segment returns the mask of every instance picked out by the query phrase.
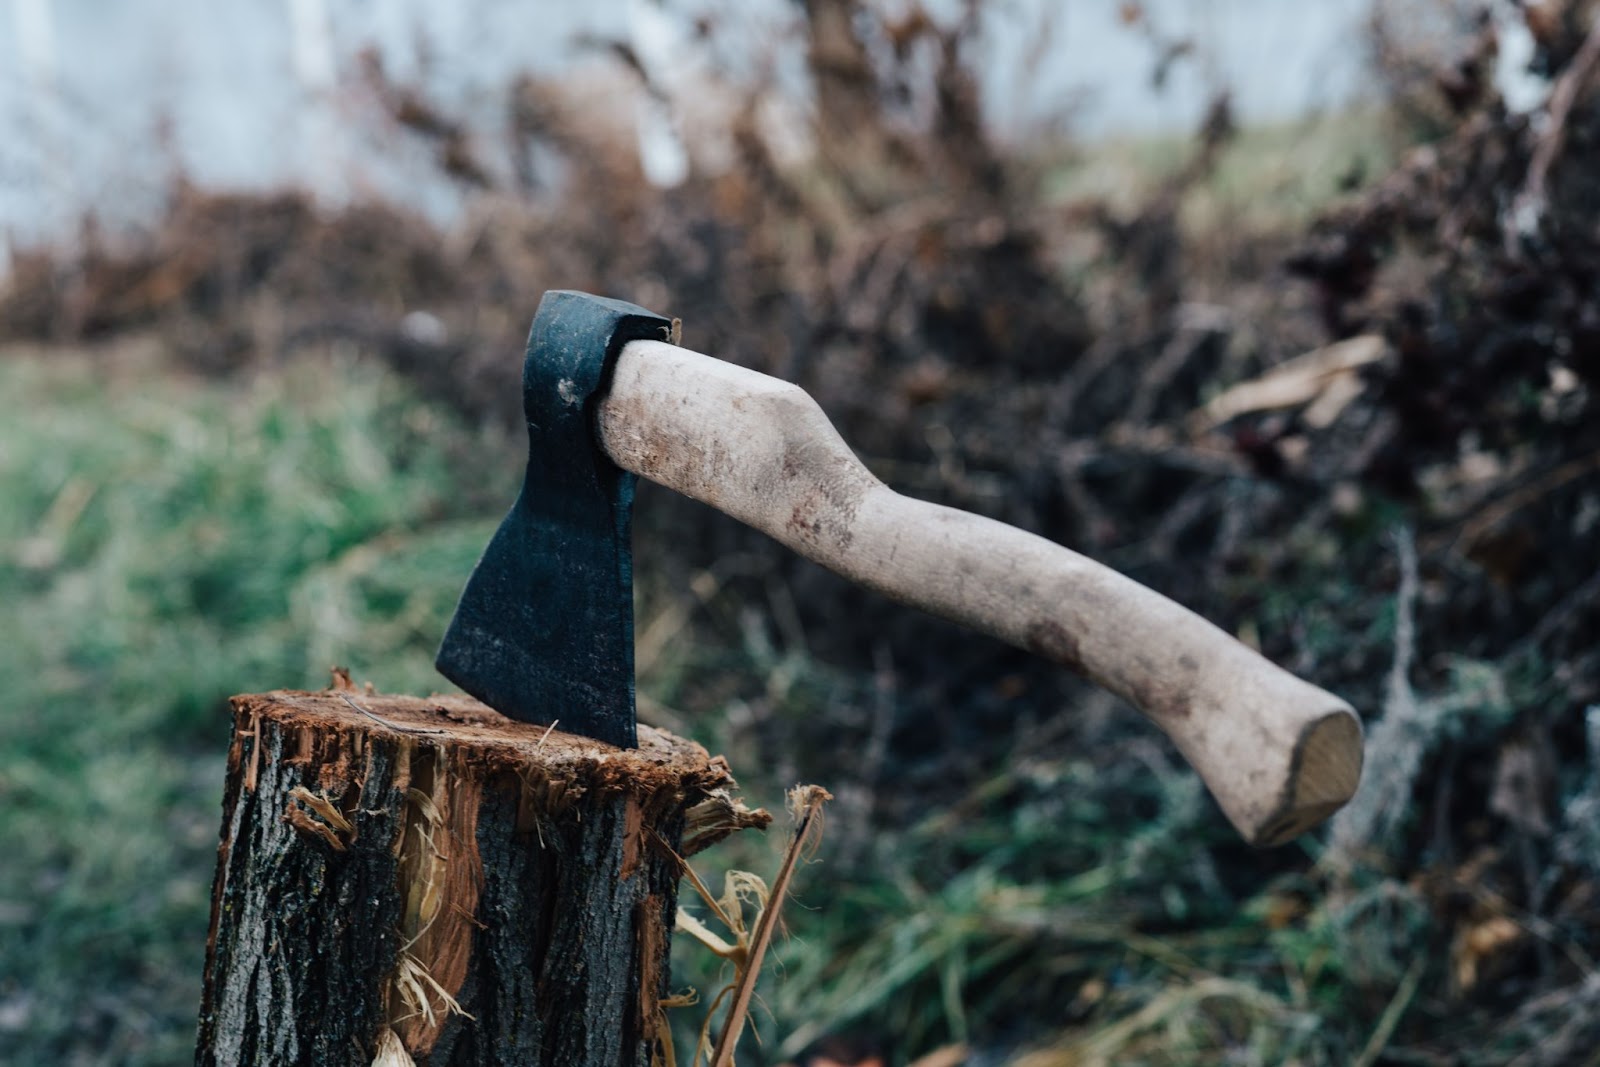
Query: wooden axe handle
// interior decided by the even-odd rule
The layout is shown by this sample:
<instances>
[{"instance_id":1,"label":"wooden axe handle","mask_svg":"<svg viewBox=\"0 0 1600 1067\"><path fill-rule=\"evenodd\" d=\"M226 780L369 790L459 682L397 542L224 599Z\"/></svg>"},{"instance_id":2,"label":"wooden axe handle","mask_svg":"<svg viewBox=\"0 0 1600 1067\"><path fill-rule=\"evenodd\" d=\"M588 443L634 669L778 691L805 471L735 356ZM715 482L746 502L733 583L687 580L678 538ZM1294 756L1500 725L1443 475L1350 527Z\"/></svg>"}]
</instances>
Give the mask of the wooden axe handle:
<instances>
[{"instance_id":1,"label":"wooden axe handle","mask_svg":"<svg viewBox=\"0 0 1600 1067\"><path fill-rule=\"evenodd\" d=\"M619 466L719 509L845 577L1078 670L1141 709L1176 742L1245 839L1258 846L1282 843L1320 822L1350 799L1359 781L1362 758L1361 723L1346 702L1288 673L1191 611L1094 561L1040 537L973 514L899 496L863 467L812 398L797 386L667 343L635 340L624 347L596 417L601 446Z\"/></svg>"}]
</instances>

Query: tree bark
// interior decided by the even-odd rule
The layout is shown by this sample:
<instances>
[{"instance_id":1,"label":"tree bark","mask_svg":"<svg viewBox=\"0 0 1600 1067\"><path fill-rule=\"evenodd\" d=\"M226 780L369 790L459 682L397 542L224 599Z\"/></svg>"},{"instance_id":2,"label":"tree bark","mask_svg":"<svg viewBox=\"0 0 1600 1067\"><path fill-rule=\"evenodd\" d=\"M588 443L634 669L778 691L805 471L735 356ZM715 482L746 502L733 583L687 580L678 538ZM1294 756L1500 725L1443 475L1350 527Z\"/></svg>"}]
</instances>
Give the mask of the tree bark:
<instances>
[{"instance_id":1,"label":"tree bark","mask_svg":"<svg viewBox=\"0 0 1600 1067\"><path fill-rule=\"evenodd\" d=\"M468 697L384 697L342 688L319 693L284 691L236 698L196 1059L199 1065L405 1065L531 1065L601 1067L647 1065L662 1017L680 860L737 829L769 821L732 798L727 764L692 743L641 725L638 749L626 750L506 718Z\"/></svg>"}]
</instances>

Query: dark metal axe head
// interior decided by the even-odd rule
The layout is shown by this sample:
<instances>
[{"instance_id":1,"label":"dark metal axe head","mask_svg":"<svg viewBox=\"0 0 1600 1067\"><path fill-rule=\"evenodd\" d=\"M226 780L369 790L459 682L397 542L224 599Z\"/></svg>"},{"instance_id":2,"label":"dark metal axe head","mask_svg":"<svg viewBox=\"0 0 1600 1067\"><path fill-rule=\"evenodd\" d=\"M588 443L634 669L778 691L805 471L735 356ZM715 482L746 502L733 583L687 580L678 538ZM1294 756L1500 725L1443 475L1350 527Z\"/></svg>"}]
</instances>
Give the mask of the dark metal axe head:
<instances>
[{"instance_id":1,"label":"dark metal axe head","mask_svg":"<svg viewBox=\"0 0 1600 1067\"><path fill-rule=\"evenodd\" d=\"M594 435L592 409L623 346L632 340L668 340L672 321L628 303L572 291L550 291L543 297L533 323L525 357L523 387L530 448L524 488L472 573L435 661L441 673L478 699L506 715L523 721L561 724L563 729L622 747L636 746L634 692L630 515L635 477L610 461Z\"/></svg>"}]
</instances>

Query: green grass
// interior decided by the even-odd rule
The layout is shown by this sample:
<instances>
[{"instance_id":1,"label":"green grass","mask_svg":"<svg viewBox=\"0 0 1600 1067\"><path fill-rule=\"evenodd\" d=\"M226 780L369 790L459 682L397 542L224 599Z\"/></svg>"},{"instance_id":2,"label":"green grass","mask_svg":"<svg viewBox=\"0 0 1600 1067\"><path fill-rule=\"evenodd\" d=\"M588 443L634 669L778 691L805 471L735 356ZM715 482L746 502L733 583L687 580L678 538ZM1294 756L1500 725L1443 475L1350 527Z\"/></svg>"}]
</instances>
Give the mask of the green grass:
<instances>
[{"instance_id":1,"label":"green grass","mask_svg":"<svg viewBox=\"0 0 1600 1067\"><path fill-rule=\"evenodd\" d=\"M1214 172L1188 194L1181 209L1186 230L1198 236L1236 230L1258 234L1280 234L1301 229L1340 195L1347 183L1359 184L1391 169L1397 151L1390 118L1379 110L1329 113L1289 122L1244 127L1223 149ZM1082 150L1049 175L1048 193L1060 200L1100 200L1127 212L1145 205L1161 182L1181 170L1195 152L1195 141L1190 134L1106 140Z\"/></svg>"},{"instance_id":2,"label":"green grass","mask_svg":"<svg viewBox=\"0 0 1600 1067\"><path fill-rule=\"evenodd\" d=\"M334 662L393 691L436 689L430 656L465 575L488 538L518 465L464 461L484 449L509 447L443 418L386 374L364 365L296 366L279 375L225 384L187 382L141 360L0 357L0 738L0 1017L9 1063L179 1063L191 1055L227 734L225 697L237 691L324 684Z\"/></svg>"}]
</instances>

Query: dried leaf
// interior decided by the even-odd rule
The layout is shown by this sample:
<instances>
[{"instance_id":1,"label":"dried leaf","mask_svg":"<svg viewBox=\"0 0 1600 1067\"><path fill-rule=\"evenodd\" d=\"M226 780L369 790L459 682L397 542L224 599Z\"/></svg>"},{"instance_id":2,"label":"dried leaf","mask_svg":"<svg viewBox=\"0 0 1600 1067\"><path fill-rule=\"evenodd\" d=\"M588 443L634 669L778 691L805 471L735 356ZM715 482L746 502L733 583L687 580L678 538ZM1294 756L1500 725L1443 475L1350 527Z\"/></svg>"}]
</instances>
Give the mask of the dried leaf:
<instances>
[{"instance_id":1,"label":"dried leaf","mask_svg":"<svg viewBox=\"0 0 1600 1067\"><path fill-rule=\"evenodd\" d=\"M1357 374L1358 368L1381 360L1389 349L1382 336L1366 333L1316 349L1277 366L1257 378L1233 386L1206 404L1199 414L1197 430L1205 432L1243 414L1287 408L1312 403L1305 416L1313 429L1330 425L1351 401L1361 394L1362 384Z\"/></svg>"}]
</instances>

